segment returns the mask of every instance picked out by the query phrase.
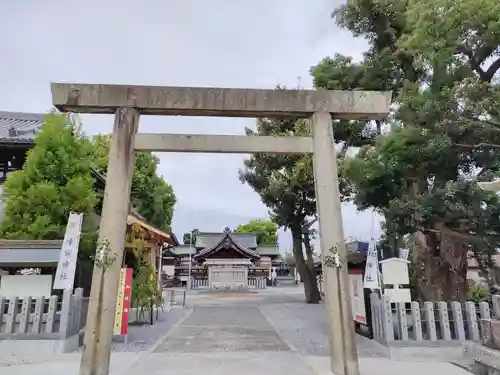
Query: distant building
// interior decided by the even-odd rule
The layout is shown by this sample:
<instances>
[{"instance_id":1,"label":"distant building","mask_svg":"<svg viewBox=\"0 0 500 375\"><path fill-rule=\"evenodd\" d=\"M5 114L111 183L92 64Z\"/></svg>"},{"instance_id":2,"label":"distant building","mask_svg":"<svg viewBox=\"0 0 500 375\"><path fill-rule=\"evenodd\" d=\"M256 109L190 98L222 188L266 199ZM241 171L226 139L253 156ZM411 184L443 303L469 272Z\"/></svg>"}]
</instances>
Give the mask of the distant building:
<instances>
[{"instance_id":1,"label":"distant building","mask_svg":"<svg viewBox=\"0 0 500 375\"><path fill-rule=\"evenodd\" d=\"M222 233L204 232L199 233L194 246L180 245L169 251L168 256L165 255L163 265L167 262L175 263L174 270L175 276L184 283L188 281L190 270L192 279L201 280L208 284L209 289L246 289L249 285L249 279L256 278L269 278L272 268L280 265L279 250L277 246L258 246L256 241L257 237L255 233L234 233L227 231ZM176 261L172 262L175 257Z\"/></svg>"}]
</instances>

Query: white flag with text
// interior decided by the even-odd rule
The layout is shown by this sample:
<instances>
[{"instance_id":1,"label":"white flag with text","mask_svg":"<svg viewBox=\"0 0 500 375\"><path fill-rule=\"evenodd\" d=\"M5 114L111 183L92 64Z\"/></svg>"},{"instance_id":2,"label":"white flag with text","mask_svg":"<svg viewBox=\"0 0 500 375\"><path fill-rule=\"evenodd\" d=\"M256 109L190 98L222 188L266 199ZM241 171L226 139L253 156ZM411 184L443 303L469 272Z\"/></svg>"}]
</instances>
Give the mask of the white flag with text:
<instances>
[{"instance_id":1,"label":"white flag with text","mask_svg":"<svg viewBox=\"0 0 500 375\"><path fill-rule=\"evenodd\" d=\"M74 288L73 287L75 276L80 237L82 224L83 214L79 213L70 213L66 230L60 254L54 282L53 289L60 289L65 290Z\"/></svg>"},{"instance_id":2,"label":"white flag with text","mask_svg":"<svg viewBox=\"0 0 500 375\"><path fill-rule=\"evenodd\" d=\"M376 243L373 239L372 241L370 241L368 250L367 254L365 271L363 283L365 288L374 289L380 289L379 267L378 256L378 252L376 247Z\"/></svg>"}]
</instances>

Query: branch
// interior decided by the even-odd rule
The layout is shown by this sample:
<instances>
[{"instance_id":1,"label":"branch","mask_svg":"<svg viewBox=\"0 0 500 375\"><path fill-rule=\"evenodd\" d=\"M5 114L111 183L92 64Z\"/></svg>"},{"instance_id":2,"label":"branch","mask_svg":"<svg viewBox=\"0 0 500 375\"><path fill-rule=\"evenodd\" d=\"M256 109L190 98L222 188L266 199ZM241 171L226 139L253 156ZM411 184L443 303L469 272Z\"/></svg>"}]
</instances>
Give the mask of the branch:
<instances>
[{"instance_id":1,"label":"branch","mask_svg":"<svg viewBox=\"0 0 500 375\"><path fill-rule=\"evenodd\" d=\"M490 130L494 130L498 132L500 132L500 122L495 121L492 119L480 119L482 120L477 119L473 119L462 116L459 116L459 119L467 121L467 122L475 124L475 125L484 127L485 123L486 124L491 126Z\"/></svg>"},{"instance_id":2,"label":"branch","mask_svg":"<svg viewBox=\"0 0 500 375\"><path fill-rule=\"evenodd\" d=\"M449 236L461 239L467 241L471 241L475 242L480 241L485 241L485 236L478 234L468 234L459 232L448 227L444 227L444 230L419 227L421 228L417 228L418 231L425 232L431 232L439 234L446 232Z\"/></svg>"},{"instance_id":3,"label":"branch","mask_svg":"<svg viewBox=\"0 0 500 375\"><path fill-rule=\"evenodd\" d=\"M471 49L465 46L458 46L457 49L458 52L463 54L467 56L472 69L478 74L483 81L487 81L487 77L486 72L482 69L480 61L477 61Z\"/></svg>"},{"instance_id":4,"label":"branch","mask_svg":"<svg viewBox=\"0 0 500 375\"><path fill-rule=\"evenodd\" d=\"M314 219L309 222L304 224L302 227L302 233L305 234L309 234L310 227L320 219L317 217L314 218Z\"/></svg>"},{"instance_id":5,"label":"branch","mask_svg":"<svg viewBox=\"0 0 500 375\"><path fill-rule=\"evenodd\" d=\"M451 146L465 148L470 149L483 148L500 149L500 145L499 144L481 143L474 145L470 145L458 143L455 143Z\"/></svg>"},{"instance_id":6,"label":"branch","mask_svg":"<svg viewBox=\"0 0 500 375\"><path fill-rule=\"evenodd\" d=\"M500 56L498 59L494 61L488 69L485 74L486 74L487 81L490 82L493 78L496 73L500 68Z\"/></svg>"},{"instance_id":7,"label":"branch","mask_svg":"<svg viewBox=\"0 0 500 375\"><path fill-rule=\"evenodd\" d=\"M469 48L465 46L459 46L457 49L458 52L463 54L467 56L472 69L477 73L483 81L490 83L496 73L500 68L500 58L494 61L485 72L481 65L492 52L493 54L493 49L489 48L487 49L487 53L482 52L484 56L481 56L478 60L474 55L474 51Z\"/></svg>"}]
</instances>

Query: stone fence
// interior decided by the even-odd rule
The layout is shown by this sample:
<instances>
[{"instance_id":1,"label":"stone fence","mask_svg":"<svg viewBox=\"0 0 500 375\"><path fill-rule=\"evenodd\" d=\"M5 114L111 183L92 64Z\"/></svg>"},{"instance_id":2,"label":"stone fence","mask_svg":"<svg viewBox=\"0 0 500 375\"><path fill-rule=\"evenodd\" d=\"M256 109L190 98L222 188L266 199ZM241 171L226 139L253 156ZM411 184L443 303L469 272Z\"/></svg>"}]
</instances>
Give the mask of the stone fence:
<instances>
[{"instance_id":1,"label":"stone fence","mask_svg":"<svg viewBox=\"0 0 500 375\"><path fill-rule=\"evenodd\" d=\"M248 287L251 289L266 289L267 285L267 279L264 277L256 277L254 278L252 277L248 279Z\"/></svg>"},{"instance_id":2,"label":"stone fence","mask_svg":"<svg viewBox=\"0 0 500 375\"><path fill-rule=\"evenodd\" d=\"M201 279L199 278L192 278L191 281L191 289L209 289L208 279L206 278Z\"/></svg>"},{"instance_id":3,"label":"stone fence","mask_svg":"<svg viewBox=\"0 0 500 375\"><path fill-rule=\"evenodd\" d=\"M482 322L488 321L493 317L500 317L500 295L493 296L492 304L485 302L475 303L471 301L463 302L427 302L421 303L414 301L410 303L391 303L387 296L380 298L377 293L372 293L370 297L371 311L371 319L373 338L387 348L389 357L438 357L450 360L457 360L463 355L462 342L481 342L486 334Z\"/></svg>"},{"instance_id":4,"label":"stone fence","mask_svg":"<svg viewBox=\"0 0 500 375\"><path fill-rule=\"evenodd\" d=\"M248 288L251 289L265 289L267 286L267 279L264 277L249 277L248 280ZM210 289L208 281L208 278L195 278L191 279L191 289Z\"/></svg>"},{"instance_id":5,"label":"stone fence","mask_svg":"<svg viewBox=\"0 0 500 375\"><path fill-rule=\"evenodd\" d=\"M69 290L63 292L62 299L56 296L46 297L25 297L21 298L17 297L11 298L0 296L0 353L4 355L10 352L13 356L36 353L58 354L73 351L78 348L78 339L80 331L85 325L88 305L88 299L82 297L83 289L76 289L74 294Z\"/></svg>"},{"instance_id":6,"label":"stone fence","mask_svg":"<svg viewBox=\"0 0 500 375\"><path fill-rule=\"evenodd\" d=\"M477 305L473 302L426 302L422 304L418 302L404 303L391 303L387 297L380 298L376 293L372 293L370 297L371 304L373 335L376 340L382 343L394 341L463 341L467 340L482 341L482 329L480 321L491 319L492 313L488 302L481 302ZM496 294L493 298L493 312L494 316L500 316L500 296Z\"/></svg>"}]
</instances>

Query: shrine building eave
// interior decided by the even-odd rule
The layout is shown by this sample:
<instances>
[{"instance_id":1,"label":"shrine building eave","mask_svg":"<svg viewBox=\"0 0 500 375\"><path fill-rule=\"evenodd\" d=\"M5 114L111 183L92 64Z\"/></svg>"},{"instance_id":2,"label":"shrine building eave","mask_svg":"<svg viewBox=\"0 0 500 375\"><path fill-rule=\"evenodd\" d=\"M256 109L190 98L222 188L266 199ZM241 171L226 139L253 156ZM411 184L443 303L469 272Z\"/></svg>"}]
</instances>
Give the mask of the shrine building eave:
<instances>
[{"instance_id":1,"label":"shrine building eave","mask_svg":"<svg viewBox=\"0 0 500 375\"><path fill-rule=\"evenodd\" d=\"M247 248L242 245L232 236L230 232L225 232L221 237L215 244L200 251L193 257L197 260L201 260L212 257L217 253L222 250L232 250L238 253L243 257L253 260L257 260L260 259L260 255L256 252Z\"/></svg>"}]
</instances>

